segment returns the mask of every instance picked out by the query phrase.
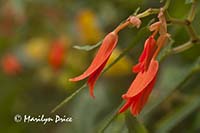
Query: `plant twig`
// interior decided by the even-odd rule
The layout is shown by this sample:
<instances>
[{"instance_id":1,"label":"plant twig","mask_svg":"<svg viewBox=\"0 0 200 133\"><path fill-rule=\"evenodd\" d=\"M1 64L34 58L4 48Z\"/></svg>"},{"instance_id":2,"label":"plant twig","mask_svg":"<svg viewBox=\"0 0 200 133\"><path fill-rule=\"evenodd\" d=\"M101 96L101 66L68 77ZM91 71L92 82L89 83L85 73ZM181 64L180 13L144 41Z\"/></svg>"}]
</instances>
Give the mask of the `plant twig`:
<instances>
[{"instance_id":1,"label":"plant twig","mask_svg":"<svg viewBox=\"0 0 200 133\"><path fill-rule=\"evenodd\" d=\"M189 41L185 43L172 49L171 52L172 54L176 54L184 51L190 48L195 44L190 41Z\"/></svg>"},{"instance_id":2,"label":"plant twig","mask_svg":"<svg viewBox=\"0 0 200 133\"><path fill-rule=\"evenodd\" d=\"M192 5L190 9L190 11L188 15L187 20L191 22L194 20L196 14L197 0L193 0Z\"/></svg>"},{"instance_id":3,"label":"plant twig","mask_svg":"<svg viewBox=\"0 0 200 133\"><path fill-rule=\"evenodd\" d=\"M65 99L53 109L52 109L51 113L54 113L56 111L66 103L69 101L77 94L84 88L88 85L86 83L84 84L78 89L73 93Z\"/></svg>"},{"instance_id":4,"label":"plant twig","mask_svg":"<svg viewBox=\"0 0 200 133\"><path fill-rule=\"evenodd\" d=\"M188 24L187 23L186 28L190 36L193 41L195 40L199 40L199 38L196 32L192 26L191 24Z\"/></svg>"}]
</instances>

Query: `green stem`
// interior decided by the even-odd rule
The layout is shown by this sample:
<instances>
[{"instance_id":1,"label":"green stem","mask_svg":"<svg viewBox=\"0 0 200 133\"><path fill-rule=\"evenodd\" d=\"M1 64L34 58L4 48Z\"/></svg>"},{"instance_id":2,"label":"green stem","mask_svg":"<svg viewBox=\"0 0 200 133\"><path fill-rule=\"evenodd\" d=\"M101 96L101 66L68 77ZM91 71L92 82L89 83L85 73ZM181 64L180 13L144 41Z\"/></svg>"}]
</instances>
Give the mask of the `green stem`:
<instances>
[{"instance_id":1,"label":"green stem","mask_svg":"<svg viewBox=\"0 0 200 133\"><path fill-rule=\"evenodd\" d=\"M143 18L153 14L158 14L160 10L161 9L156 9L150 8L141 13L136 16L136 17L141 18Z\"/></svg>"},{"instance_id":2,"label":"green stem","mask_svg":"<svg viewBox=\"0 0 200 133\"><path fill-rule=\"evenodd\" d=\"M171 0L166 0L165 4L163 8L164 10L168 9L168 8L170 4Z\"/></svg>"},{"instance_id":3,"label":"green stem","mask_svg":"<svg viewBox=\"0 0 200 133\"><path fill-rule=\"evenodd\" d=\"M195 40L199 40L199 38L197 34L191 24L187 24L186 27L190 36L193 41Z\"/></svg>"},{"instance_id":4,"label":"green stem","mask_svg":"<svg viewBox=\"0 0 200 133\"><path fill-rule=\"evenodd\" d=\"M113 110L115 111L113 112L109 115L109 117L106 121L106 123L102 126L98 132L99 133L103 133L106 129L111 123L118 115L118 111L124 103L124 101L122 101L118 107L117 105L117 109Z\"/></svg>"},{"instance_id":5,"label":"green stem","mask_svg":"<svg viewBox=\"0 0 200 133\"><path fill-rule=\"evenodd\" d=\"M174 18L173 19L170 15L168 21L168 23L170 23L180 25L186 25L185 21L183 20L178 19Z\"/></svg>"},{"instance_id":6,"label":"green stem","mask_svg":"<svg viewBox=\"0 0 200 133\"><path fill-rule=\"evenodd\" d=\"M188 15L187 20L191 22L194 20L196 14L197 0L193 0L193 1L190 11Z\"/></svg>"},{"instance_id":7,"label":"green stem","mask_svg":"<svg viewBox=\"0 0 200 133\"><path fill-rule=\"evenodd\" d=\"M150 15L152 14L156 14L159 13L159 9L154 9L150 8L141 13L135 16L138 18L142 18ZM117 33L126 27L130 24L130 20L129 22L128 19L123 23L122 23L115 28L113 32Z\"/></svg>"},{"instance_id":8,"label":"green stem","mask_svg":"<svg viewBox=\"0 0 200 133\"><path fill-rule=\"evenodd\" d=\"M83 90L83 88L87 87L87 84L86 83L84 84L78 89L74 92L68 97L65 99L53 109L52 109L51 113L53 113L63 106L63 105L69 101L77 94L82 90Z\"/></svg>"},{"instance_id":9,"label":"green stem","mask_svg":"<svg viewBox=\"0 0 200 133\"><path fill-rule=\"evenodd\" d=\"M190 41L189 41L185 43L172 49L171 53L172 52L174 54L176 54L184 51L190 48L195 44Z\"/></svg>"},{"instance_id":10,"label":"green stem","mask_svg":"<svg viewBox=\"0 0 200 133\"><path fill-rule=\"evenodd\" d=\"M196 13L197 1L198 0L194 0L193 2L189 13L187 19L183 20L178 19L171 17L167 11L165 13L166 17L167 16L169 24L170 23L181 25L184 25L186 28L188 32L188 34L189 34L192 41L200 40L200 37L199 39L198 35L192 26L192 24L191 24L194 19ZM170 0L169 1L167 0L166 3L170 3ZM164 4L167 5L169 6L169 4Z\"/></svg>"}]
</instances>

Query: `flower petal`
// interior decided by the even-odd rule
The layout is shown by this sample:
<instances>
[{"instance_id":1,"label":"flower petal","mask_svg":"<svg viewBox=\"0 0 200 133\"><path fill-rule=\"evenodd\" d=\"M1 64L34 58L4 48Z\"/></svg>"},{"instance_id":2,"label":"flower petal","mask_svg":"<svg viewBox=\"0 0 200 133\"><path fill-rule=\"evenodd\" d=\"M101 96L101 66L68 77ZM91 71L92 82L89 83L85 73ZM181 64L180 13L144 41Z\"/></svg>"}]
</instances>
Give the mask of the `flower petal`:
<instances>
[{"instance_id":1,"label":"flower petal","mask_svg":"<svg viewBox=\"0 0 200 133\"><path fill-rule=\"evenodd\" d=\"M98 51L96 55L88 69L81 75L77 77L70 79L68 80L73 81L78 81L83 79L87 77L93 73L108 59L111 54L113 50L116 46L118 39L118 35L113 32L112 32L108 34L104 39L101 46Z\"/></svg>"},{"instance_id":2,"label":"flower petal","mask_svg":"<svg viewBox=\"0 0 200 133\"><path fill-rule=\"evenodd\" d=\"M135 73L146 71L146 70L148 67L151 59L153 55L153 53L155 50L156 42L153 36L150 36L145 42L144 48L142 53L140 57L139 58L139 63L134 66L133 65L132 71Z\"/></svg>"},{"instance_id":3,"label":"flower petal","mask_svg":"<svg viewBox=\"0 0 200 133\"><path fill-rule=\"evenodd\" d=\"M97 79L99 78L100 74L105 66L108 60L108 58L96 71L89 76L87 83L89 87L90 93L90 95L94 98L95 97L94 94L94 86L96 82Z\"/></svg>"},{"instance_id":4,"label":"flower petal","mask_svg":"<svg viewBox=\"0 0 200 133\"><path fill-rule=\"evenodd\" d=\"M135 79L132 83L128 91L125 95L125 99L130 98L135 96L145 89L152 81L155 77L158 71L159 65L158 61L154 60L151 60L150 65L147 71L138 73L138 74Z\"/></svg>"},{"instance_id":5,"label":"flower petal","mask_svg":"<svg viewBox=\"0 0 200 133\"><path fill-rule=\"evenodd\" d=\"M130 99L129 98L123 106L122 106L118 112L119 113L121 113L128 109L131 105L132 104L132 100Z\"/></svg>"},{"instance_id":6,"label":"flower petal","mask_svg":"<svg viewBox=\"0 0 200 133\"><path fill-rule=\"evenodd\" d=\"M132 67L132 72L137 73L141 71L143 67L143 63L139 63L135 65ZM143 72L143 71L142 70L142 72Z\"/></svg>"},{"instance_id":7,"label":"flower petal","mask_svg":"<svg viewBox=\"0 0 200 133\"><path fill-rule=\"evenodd\" d=\"M151 92L155 84L156 78L155 76L154 78L150 84L139 94L138 93L137 102L136 100L134 105L133 103L131 106L131 113L135 116L139 114L143 108L146 103Z\"/></svg>"}]
</instances>

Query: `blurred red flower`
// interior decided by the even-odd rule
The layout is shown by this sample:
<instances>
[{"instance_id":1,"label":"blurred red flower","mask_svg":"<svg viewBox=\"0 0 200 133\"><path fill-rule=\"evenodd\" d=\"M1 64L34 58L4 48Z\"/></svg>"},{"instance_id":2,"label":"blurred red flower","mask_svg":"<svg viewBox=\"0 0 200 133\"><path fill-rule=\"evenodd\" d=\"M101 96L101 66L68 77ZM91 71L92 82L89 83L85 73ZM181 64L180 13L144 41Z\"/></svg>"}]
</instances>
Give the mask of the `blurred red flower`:
<instances>
[{"instance_id":1,"label":"blurred red flower","mask_svg":"<svg viewBox=\"0 0 200 133\"><path fill-rule=\"evenodd\" d=\"M52 67L55 71L56 70L60 69L60 68L64 62L64 56L65 48L63 42L61 40L57 40L55 41L54 41L50 49L49 56L49 63Z\"/></svg>"},{"instance_id":2,"label":"blurred red flower","mask_svg":"<svg viewBox=\"0 0 200 133\"><path fill-rule=\"evenodd\" d=\"M2 62L2 68L5 73L9 75L15 75L19 73L20 71L21 73L21 65L19 61L16 57L16 56L9 54L7 54L7 55L3 57Z\"/></svg>"}]
</instances>

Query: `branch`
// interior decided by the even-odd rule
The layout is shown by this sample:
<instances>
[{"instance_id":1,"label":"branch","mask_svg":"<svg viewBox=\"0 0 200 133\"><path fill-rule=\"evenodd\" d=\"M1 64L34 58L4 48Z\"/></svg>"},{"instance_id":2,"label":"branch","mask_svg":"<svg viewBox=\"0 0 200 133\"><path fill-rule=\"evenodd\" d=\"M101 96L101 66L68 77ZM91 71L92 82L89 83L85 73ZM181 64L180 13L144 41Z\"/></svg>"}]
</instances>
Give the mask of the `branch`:
<instances>
[{"instance_id":1,"label":"branch","mask_svg":"<svg viewBox=\"0 0 200 133\"><path fill-rule=\"evenodd\" d=\"M197 0L193 0L191 8L187 18L188 21L192 22L194 20L196 13L197 4Z\"/></svg>"}]
</instances>

